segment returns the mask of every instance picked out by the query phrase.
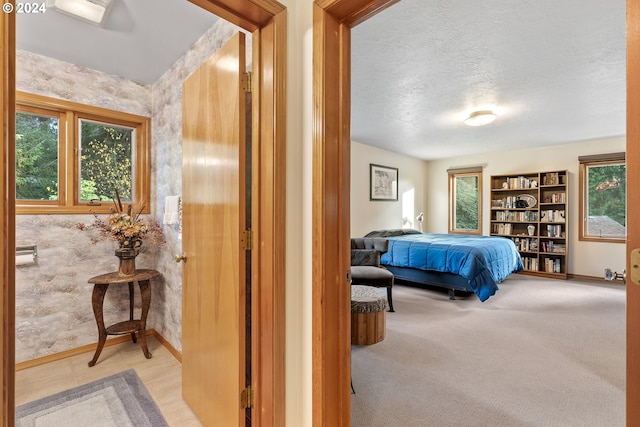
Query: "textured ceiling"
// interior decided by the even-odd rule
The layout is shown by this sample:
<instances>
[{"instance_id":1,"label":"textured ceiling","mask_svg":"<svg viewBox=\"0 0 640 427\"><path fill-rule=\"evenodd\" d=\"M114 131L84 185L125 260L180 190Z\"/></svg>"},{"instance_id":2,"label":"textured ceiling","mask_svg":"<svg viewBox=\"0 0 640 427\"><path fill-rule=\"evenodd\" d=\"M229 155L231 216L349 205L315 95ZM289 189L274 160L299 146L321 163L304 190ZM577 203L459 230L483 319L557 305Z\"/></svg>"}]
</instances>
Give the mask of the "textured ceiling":
<instances>
[{"instance_id":1,"label":"textured ceiling","mask_svg":"<svg viewBox=\"0 0 640 427\"><path fill-rule=\"evenodd\" d=\"M625 62L625 0L530 0L526 1L486 0L479 2L464 0L403 0L352 30L352 140L425 159L431 159L525 147L545 146L624 135L626 107ZM461 122L470 112L478 109L492 109L500 114L495 122L483 127L468 127Z\"/></svg>"},{"instance_id":2,"label":"textured ceiling","mask_svg":"<svg viewBox=\"0 0 640 427\"><path fill-rule=\"evenodd\" d=\"M355 141L426 159L434 159L474 153L559 144L625 135L626 94L625 83L625 0L403 0L352 30L352 137ZM145 84L153 83L218 19L185 0L115 0L103 29L51 11L38 15L18 14L17 19L17 48L29 51L124 77ZM466 127L461 121L472 109L495 109L500 115L496 121L484 127Z\"/></svg>"},{"instance_id":3,"label":"textured ceiling","mask_svg":"<svg viewBox=\"0 0 640 427\"><path fill-rule=\"evenodd\" d=\"M112 6L102 28L75 19L49 9L44 14L16 14L16 42L17 48L123 77L144 84L152 84L179 59L219 18L185 0L113 0Z\"/></svg>"}]
</instances>

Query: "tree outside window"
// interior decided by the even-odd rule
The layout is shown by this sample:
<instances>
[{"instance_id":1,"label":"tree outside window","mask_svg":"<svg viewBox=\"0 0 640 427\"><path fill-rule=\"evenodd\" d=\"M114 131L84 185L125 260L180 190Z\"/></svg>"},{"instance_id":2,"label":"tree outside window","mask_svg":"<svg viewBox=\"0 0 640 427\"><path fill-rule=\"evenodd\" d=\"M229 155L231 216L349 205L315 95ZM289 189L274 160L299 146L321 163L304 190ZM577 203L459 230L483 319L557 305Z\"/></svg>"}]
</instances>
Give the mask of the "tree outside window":
<instances>
[{"instance_id":1,"label":"tree outside window","mask_svg":"<svg viewBox=\"0 0 640 427\"><path fill-rule=\"evenodd\" d=\"M626 167L624 153L614 153L614 154L580 157L580 201L581 215L580 240L596 240L601 241L624 242L626 238Z\"/></svg>"},{"instance_id":2,"label":"tree outside window","mask_svg":"<svg viewBox=\"0 0 640 427\"><path fill-rule=\"evenodd\" d=\"M16 112L16 200L58 200L58 144L59 137L58 133L59 123L58 117L30 112Z\"/></svg>"},{"instance_id":3,"label":"tree outside window","mask_svg":"<svg viewBox=\"0 0 640 427\"><path fill-rule=\"evenodd\" d=\"M18 92L16 107L16 213L107 213L112 205L117 188L121 200L136 205L145 213L149 212L150 177L149 160L149 134L150 122L148 118L22 92Z\"/></svg>"},{"instance_id":4,"label":"tree outside window","mask_svg":"<svg viewBox=\"0 0 640 427\"><path fill-rule=\"evenodd\" d=\"M449 177L449 233L474 234L482 234L482 223L481 210L482 202L481 198L482 194L481 188L482 178L481 168L466 168L462 169L448 169Z\"/></svg>"},{"instance_id":5,"label":"tree outside window","mask_svg":"<svg viewBox=\"0 0 640 427\"><path fill-rule=\"evenodd\" d=\"M128 202L132 201L133 177L133 164L132 159L133 151L132 142L134 135L134 129L116 126L104 123L81 120L80 132L81 136L80 174L81 180L80 201L101 200L111 200L115 198L114 189L118 188L120 200Z\"/></svg>"}]
</instances>

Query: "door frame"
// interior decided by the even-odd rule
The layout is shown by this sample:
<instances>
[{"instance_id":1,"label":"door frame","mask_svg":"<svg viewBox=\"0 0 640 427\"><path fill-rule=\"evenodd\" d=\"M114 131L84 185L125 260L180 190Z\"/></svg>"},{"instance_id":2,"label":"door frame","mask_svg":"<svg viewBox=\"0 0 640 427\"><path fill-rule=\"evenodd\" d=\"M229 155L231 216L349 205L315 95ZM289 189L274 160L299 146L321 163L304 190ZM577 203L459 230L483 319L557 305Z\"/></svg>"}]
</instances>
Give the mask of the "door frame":
<instances>
[{"instance_id":1,"label":"door frame","mask_svg":"<svg viewBox=\"0 0 640 427\"><path fill-rule=\"evenodd\" d=\"M400 0L315 0L313 8L313 97L312 138L313 142L312 273L312 377L313 385L312 422L314 426L349 426L351 414L350 401L350 287L348 279L350 260L350 100L351 83L350 78L350 29Z\"/></svg>"},{"instance_id":2,"label":"door frame","mask_svg":"<svg viewBox=\"0 0 640 427\"><path fill-rule=\"evenodd\" d=\"M627 0L626 29L627 51L627 132L626 150L627 192L627 215L626 270L630 276L633 271L631 260L631 251L636 248L640 248L640 194L632 184L640 183L640 123L638 119L640 115L640 3L636 0ZM627 333L626 368L626 426L640 426L640 407L637 403L640 398L640 286L628 278L627 283L626 328Z\"/></svg>"},{"instance_id":3,"label":"door frame","mask_svg":"<svg viewBox=\"0 0 640 427\"><path fill-rule=\"evenodd\" d=\"M275 0L188 0L191 2L252 33L253 50L252 57L254 79L252 133L253 180L252 184L253 206L252 220L256 250L252 251L253 313L256 329L252 334L252 347L257 349L252 357L255 425L274 426L285 425L285 286L286 164L286 77L287 9ZM0 190L3 214L0 230L3 236L1 265L3 274L3 285L0 291L2 324L0 328L2 350L0 380L2 384L2 410L0 416L0 426L11 427L15 422L15 157L15 14L3 14L0 18L0 51L2 58L0 101L2 105L2 117L1 128L3 147L0 157L3 169Z\"/></svg>"},{"instance_id":4,"label":"door frame","mask_svg":"<svg viewBox=\"0 0 640 427\"><path fill-rule=\"evenodd\" d=\"M15 13L3 13L0 17L0 53L2 62L0 72L1 81L0 92L0 102L2 106L2 118L0 122L0 128L2 140L2 150L0 156L3 172L0 178L0 194L2 214L0 233L3 237L2 250L2 256L0 263L2 270L2 285L0 289L0 316L2 323L0 330L0 343L2 347L0 381L2 385L2 406L0 410L0 420L3 426L14 426L15 402L14 398L15 382ZM9 1L14 5L14 0Z\"/></svg>"},{"instance_id":5,"label":"door frame","mask_svg":"<svg viewBox=\"0 0 640 427\"><path fill-rule=\"evenodd\" d=\"M313 49L313 180L313 321L312 360L313 392L313 426L331 425L350 426L350 396L347 385L350 377L350 352L348 300L343 285L348 265L350 165L350 29L400 0L315 0L313 23L314 44ZM640 182L640 137L640 60L640 1L627 0L627 164L628 182ZM631 426L640 425L640 406L635 404L640 398L640 286L627 285L627 320L626 425ZM628 190L627 239L627 253L626 270L631 273L630 252L634 247L640 248L640 193Z\"/></svg>"}]
</instances>

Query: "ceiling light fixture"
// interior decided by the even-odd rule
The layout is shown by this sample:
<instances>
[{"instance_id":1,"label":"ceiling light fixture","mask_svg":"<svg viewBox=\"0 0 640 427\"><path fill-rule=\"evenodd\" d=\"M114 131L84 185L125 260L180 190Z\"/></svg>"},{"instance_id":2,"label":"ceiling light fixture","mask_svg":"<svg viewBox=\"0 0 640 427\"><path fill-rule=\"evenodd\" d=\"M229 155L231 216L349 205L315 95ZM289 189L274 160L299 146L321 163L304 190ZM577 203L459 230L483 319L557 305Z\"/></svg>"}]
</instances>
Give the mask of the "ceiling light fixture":
<instances>
[{"instance_id":1,"label":"ceiling light fixture","mask_svg":"<svg viewBox=\"0 0 640 427\"><path fill-rule=\"evenodd\" d=\"M479 111L475 111L470 114L464 121L465 124L471 126L480 126L488 124L492 122L496 119L497 115L493 111L489 110L481 110Z\"/></svg>"},{"instance_id":2,"label":"ceiling light fixture","mask_svg":"<svg viewBox=\"0 0 640 427\"><path fill-rule=\"evenodd\" d=\"M47 9L55 10L59 12L83 21L96 25L101 26L111 5L112 0L47 0Z\"/></svg>"}]
</instances>

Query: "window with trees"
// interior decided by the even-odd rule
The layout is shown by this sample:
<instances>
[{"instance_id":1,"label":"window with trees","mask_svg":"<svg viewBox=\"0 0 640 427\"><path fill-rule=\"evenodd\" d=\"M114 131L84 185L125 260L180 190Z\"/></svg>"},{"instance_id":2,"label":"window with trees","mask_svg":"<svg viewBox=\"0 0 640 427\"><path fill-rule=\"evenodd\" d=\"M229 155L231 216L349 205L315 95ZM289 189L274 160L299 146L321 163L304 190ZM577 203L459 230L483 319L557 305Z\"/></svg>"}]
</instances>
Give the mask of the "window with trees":
<instances>
[{"instance_id":1,"label":"window with trees","mask_svg":"<svg viewBox=\"0 0 640 427\"><path fill-rule=\"evenodd\" d=\"M580 231L579 236L580 240L585 240L619 242L625 242L626 238L626 173L625 152L586 156L579 156L580 170Z\"/></svg>"},{"instance_id":2,"label":"window with trees","mask_svg":"<svg viewBox=\"0 0 640 427\"><path fill-rule=\"evenodd\" d=\"M122 200L136 205L149 213L150 176L149 167L149 132L150 120L145 117L29 94L18 92L16 107L16 213L69 213L108 212L117 189Z\"/></svg>"},{"instance_id":3,"label":"window with trees","mask_svg":"<svg viewBox=\"0 0 640 427\"><path fill-rule=\"evenodd\" d=\"M471 234L478 235L482 234L482 193L481 189L482 185L482 167L466 168L451 169L447 170L449 177L449 233Z\"/></svg>"}]
</instances>

